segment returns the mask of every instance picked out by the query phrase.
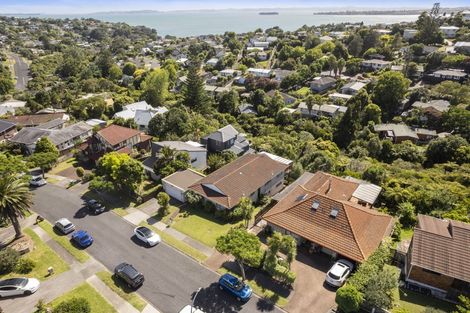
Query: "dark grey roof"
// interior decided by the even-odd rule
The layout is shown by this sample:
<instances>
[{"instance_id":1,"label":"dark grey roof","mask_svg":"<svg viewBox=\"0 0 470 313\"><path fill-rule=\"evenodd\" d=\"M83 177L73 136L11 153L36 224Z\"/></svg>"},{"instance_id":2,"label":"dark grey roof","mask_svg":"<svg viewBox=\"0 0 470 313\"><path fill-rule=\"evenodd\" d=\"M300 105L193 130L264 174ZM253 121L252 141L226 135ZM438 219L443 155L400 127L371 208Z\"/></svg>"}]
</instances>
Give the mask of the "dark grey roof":
<instances>
[{"instance_id":1,"label":"dark grey roof","mask_svg":"<svg viewBox=\"0 0 470 313\"><path fill-rule=\"evenodd\" d=\"M241 104L238 109L241 114L257 114L257 112L255 108L252 104L246 103L242 104Z\"/></svg>"},{"instance_id":2,"label":"dark grey roof","mask_svg":"<svg viewBox=\"0 0 470 313\"><path fill-rule=\"evenodd\" d=\"M13 123L5 120L0 120L0 133L6 132L7 131L15 127L17 125Z\"/></svg>"},{"instance_id":3,"label":"dark grey roof","mask_svg":"<svg viewBox=\"0 0 470 313\"><path fill-rule=\"evenodd\" d=\"M47 130L41 129L34 127L25 127L20 130L17 134L10 139L11 142L28 145L36 143L36 141L45 136L47 136L50 134L51 130Z\"/></svg>"},{"instance_id":4,"label":"dark grey roof","mask_svg":"<svg viewBox=\"0 0 470 313\"><path fill-rule=\"evenodd\" d=\"M50 129L55 128L59 126L64 124L65 122L65 120L61 118L57 118L57 119L52 120L48 122L38 125L37 128L44 129Z\"/></svg>"},{"instance_id":5,"label":"dark grey roof","mask_svg":"<svg viewBox=\"0 0 470 313\"><path fill-rule=\"evenodd\" d=\"M69 126L63 129L52 130L48 129L42 129L35 127L26 127L22 129L9 141L13 142L28 145L36 143L39 139L43 137L48 137L54 145L58 145L81 135L91 130L93 128L84 122L79 122L79 123Z\"/></svg>"},{"instance_id":6,"label":"dark grey roof","mask_svg":"<svg viewBox=\"0 0 470 313\"><path fill-rule=\"evenodd\" d=\"M217 131L212 133L205 137L203 138L207 139L210 139L221 142L225 142L237 136L240 133L230 124L220 129Z\"/></svg>"}]
</instances>

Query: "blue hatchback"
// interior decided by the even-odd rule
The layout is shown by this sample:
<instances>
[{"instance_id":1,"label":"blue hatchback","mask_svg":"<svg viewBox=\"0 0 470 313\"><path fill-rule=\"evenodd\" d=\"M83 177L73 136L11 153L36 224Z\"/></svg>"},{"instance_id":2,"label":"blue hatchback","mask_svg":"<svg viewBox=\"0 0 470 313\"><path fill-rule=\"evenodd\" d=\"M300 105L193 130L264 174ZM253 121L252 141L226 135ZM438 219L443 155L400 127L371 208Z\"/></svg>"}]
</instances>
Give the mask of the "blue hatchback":
<instances>
[{"instance_id":1,"label":"blue hatchback","mask_svg":"<svg viewBox=\"0 0 470 313\"><path fill-rule=\"evenodd\" d=\"M93 243L93 237L83 230L79 230L72 235L72 240L80 246L80 247L85 248L89 246Z\"/></svg>"},{"instance_id":2,"label":"blue hatchback","mask_svg":"<svg viewBox=\"0 0 470 313\"><path fill-rule=\"evenodd\" d=\"M252 294L252 290L250 286L241 281L236 277L228 273L221 276L218 283L221 290L226 290L237 298L237 300L246 302L250 299Z\"/></svg>"}]
</instances>

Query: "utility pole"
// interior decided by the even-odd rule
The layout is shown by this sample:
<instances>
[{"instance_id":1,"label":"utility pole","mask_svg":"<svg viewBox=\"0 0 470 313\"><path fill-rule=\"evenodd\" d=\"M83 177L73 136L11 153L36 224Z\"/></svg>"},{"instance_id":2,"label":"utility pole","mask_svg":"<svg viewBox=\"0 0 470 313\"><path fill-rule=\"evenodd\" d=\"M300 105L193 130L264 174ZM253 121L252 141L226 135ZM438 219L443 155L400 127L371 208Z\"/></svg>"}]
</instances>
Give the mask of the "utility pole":
<instances>
[{"instance_id":1,"label":"utility pole","mask_svg":"<svg viewBox=\"0 0 470 313\"><path fill-rule=\"evenodd\" d=\"M434 3L433 7L430 12L430 15L434 20L438 18L439 16L440 7L440 3Z\"/></svg>"}]
</instances>

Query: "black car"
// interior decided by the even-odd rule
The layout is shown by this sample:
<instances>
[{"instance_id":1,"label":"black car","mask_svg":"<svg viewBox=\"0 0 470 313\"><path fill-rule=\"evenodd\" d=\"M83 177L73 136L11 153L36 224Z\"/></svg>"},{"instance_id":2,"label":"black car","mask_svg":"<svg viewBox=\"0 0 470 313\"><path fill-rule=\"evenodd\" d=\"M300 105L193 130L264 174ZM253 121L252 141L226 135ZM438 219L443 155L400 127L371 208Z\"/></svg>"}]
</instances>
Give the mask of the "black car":
<instances>
[{"instance_id":1,"label":"black car","mask_svg":"<svg viewBox=\"0 0 470 313\"><path fill-rule=\"evenodd\" d=\"M124 262L116 266L114 270L115 275L121 279L131 288L136 289L140 287L143 283L144 282L144 278L143 274L139 272L130 264Z\"/></svg>"},{"instance_id":2,"label":"black car","mask_svg":"<svg viewBox=\"0 0 470 313\"><path fill-rule=\"evenodd\" d=\"M91 214L97 215L104 212L105 210L105 206L96 200L90 199L92 200L88 200L86 203L88 209Z\"/></svg>"}]
</instances>

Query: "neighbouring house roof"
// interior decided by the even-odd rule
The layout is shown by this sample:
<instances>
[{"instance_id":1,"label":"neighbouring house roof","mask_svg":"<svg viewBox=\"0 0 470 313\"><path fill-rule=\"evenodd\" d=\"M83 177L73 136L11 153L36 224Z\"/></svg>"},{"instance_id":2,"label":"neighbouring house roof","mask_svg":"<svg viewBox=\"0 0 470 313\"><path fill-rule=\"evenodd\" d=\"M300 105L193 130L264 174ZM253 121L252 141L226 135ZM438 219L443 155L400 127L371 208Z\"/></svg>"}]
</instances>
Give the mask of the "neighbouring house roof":
<instances>
[{"instance_id":1,"label":"neighbouring house roof","mask_svg":"<svg viewBox=\"0 0 470 313\"><path fill-rule=\"evenodd\" d=\"M40 114L24 115L12 116L7 118L8 121L15 123L19 126L35 126L49 122L56 119L62 119L66 120L66 114L64 113L51 113L49 114Z\"/></svg>"},{"instance_id":2,"label":"neighbouring house roof","mask_svg":"<svg viewBox=\"0 0 470 313\"><path fill-rule=\"evenodd\" d=\"M411 264L434 272L468 282L470 282L470 249L469 245L470 231L470 224L452 220L444 220L424 215L417 215L418 223L414 231L411 247L408 252L411 253Z\"/></svg>"},{"instance_id":3,"label":"neighbouring house roof","mask_svg":"<svg viewBox=\"0 0 470 313\"><path fill-rule=\"evenodd\" d=\"M189 141L185 142L181 141L162 141L160 142L152 142L152 148L154 144L155 145L158 146L163 147L165 146L178 151L197 152L201 152L208 151L204 147L204 146L198 143Z\"/></svg>"},{"instance_id":4,"label":"neighbouring house roof","mask_svg":"<svg viewBox=\"0 0 470 313\"><path fill-rule=\"evenodd\" d=\"M202 195L211 201L227 208L232 208L236 206L242 197L248 197L280 173L285 171L290 165L276 161L272 158L264 154L246 154L212 173L197 183L188 188Z\"/></svg>"},{"instance_id":5,"label":"neighbouring house roof","mask_svg":"<svg viewBox=\"0 0 470 313\"><path fill-rule=\"evenodd\" d=\"M0 133L2 133L10 130L17 126L15 125L17 124L4 120L0 120Z\"/></svg>"},{"instance_id":6,"label":"neighbouring house roof","mask_svg":"<svg viewBox=\"0 0 470 313\"><path fill-rule=\"evenodd\" d=\"M365 87L366 84L362 82L350 82L342 87L341 90L345 89L349 89L353 90L358 91L364 87Z\"/></svg>"},{"instance_id":7,"label":"neighbouring house roof","mask_svg":"<svg viewBox=\"0 0 470 313\"><path fill-rule=\"evenodd\" d=\"M49 130L41 129L34 127L26 127L28 128L23 128L16 134L10 139L10 142L21 144L29 145L34 144L41 138L49 135L51 131Z\"/></svg>"},{"instance_id":8,"label":"neighbouring house roof","mask_svg":"<svg viewBox=\"0 0 470 313\"><path fill-rule=\"evenodd\" d=\"M257 112L255 108L252 104L246 103L242 103L238 108L240 114L253 114L257 115Z\"/></svg>"},{"instance_id":9,"label":"neighbouring house roof","mask_svg":"<svg viewBox=\"0 0 470 313\"><path fill-rule=\"evenodd\" d=\"M225 142L237 136L240 133L230 124L212 133L205 137L203 138L207 139L210 139L221 142Z\"/></svg>"},{"instance_id":10,"label":"neighbouring house roof","mask_svg":"<svg viewBox=\"0 0 470 313\"><path fill-rule=\"evenodd\" d=\"M111 145L114 146L135 136L140 134L140 131L134 129L128 128L113 124L110 125L98 131L97 133Z\"/></svg>"},{"instance_id":11,"label":"neighbouring house roof","mask_svg":"<svg viewBox=\"0 0 470 313\"><path fill-rule=\"evenodd\" d=\"M393 218L386 214L344 200L331 194L321 194L301 185L297 184L271 209L262 218L272 224L287 230L321 246L334 251L339 254L358 262L364 262L380 244L385 237L390 235L394 224Z\"/></svg>"},{"instance_id":12,"label":"neighbouring house roof","mask_svg":"<svg viewBox=\"0 0 470 313\"><path fill-rule=\"evenodd\" d=\"M135 112L134 121L135 121L137 125L143 125L148 126L149 123L155 114L154 112L147 110L138 110Z\"/></svg>"},{"instance_id":13,"label":"neighbouring house roof","mask_svg":"<svg viewBox=\"0 0 470 313\"><path fill-rule=\"evenodd\" d=\"M327 104L323 105L313 104L312 107L311 111L314 112L320 112L333 115L333 114L337 112L344 113L347 111L347 107L343 106L340 106L332 104ZM298 107L298 110L304 110L308 111L308 108L306 103L305 102L301 102Z\"/></svg>"},{"instance_id":14,"label":"neighbouring house roof","mask_svg":"<svg viewBox=\"0 0 470 313\"><path fill-rule=\"evenodd\" d=\"M440 112L445 112L449 109L450 105L449 101L445 100L432 100L428 102L425 102L417 101L412 104L412 107L419 108L423 109L432 108Z\"/></svg>"},{"instance_id":15,"label":"neighbouring house roof","mask_svg":"<svg viewBox=\"0 0 470 313\"><path fill-rule=\"evenodd\" d=\"M285 103L288 103L289 101L294 102L298 99L288 94L281 92L280 93ZM269 96L271 97L274 97L276 93L276 90L271 90L265 94Z\"/></svg>"},{"instance_id":16,"label":"neighbouring house roof","mask_svg":"<svg viewBox=\"0 0 470 313\"><path fill-rule=\"evenodd\" d=\"M122 111L115 113L114 117L117 118L130 119L134 119L138 125L147 125L151 118L157 114L162 114L168 111L168 109L164 107L159 107L155 108L150 105L145 101L141 101L135 103L129 104L123 107Z\"/></svg>"},{"instance_id":17,"label":"neighbouring house roof","mask_svg":"<svg viewBox=\"0 0 470 313\"><path fill-rule=\"evenodd\" d=\"M457 70L440 70L433 72L434 75L443 76L451 76L463 78L468 76L467 75L465 72Z\"/></svg>"},{"instance_id":18,"label":"neighbouring house roof","mask_svg":"<svg viewBox=\"0 0 470 313\"><path fill-rule=\"evenodd\" d=\"M391 132L393 135L393 137L406 137L418 139L418 137L415 131L408 126L404 124L379 124L374 126L374 130L377 132Z\"/></svg>"},{"instance_id":19,"label":"neighbouring house roof","mask_svg":"<svg viewBox=\"0 0 470 313\"><path fill-rule=\"evenodd\" d=\"M332 77L324 76L326 77L321 77L317 79L315 79L311 82L311 86L316 86L320 87L322 86L331 84L336 82L336 79Z\"/></svg>"},{"instance_id":20,"label":"neighbouring house roof","mask_svg":"<svg viewBox=\"0 0 470 313\"><path fill-rule=\"evenodd\" d=\"M52 129L62 125L65 124L66 121L60 118L58 118L53 120L52 120L48 122L38 125L37 127L43 129Z\"/></svg>"},{"instance_id":21,"label":"neighbouring house roof","mask_svg":"<svg viewBox=\"0 0 470 313\"><path fill-rule=\"evenodd\" d=\"M27 103L28 102L19 100L13 99L5 101L1 103L0 102L0 107L5 107L18 108L22 108L26 106Z\"/></svg>"},{"instance_id":22,"label":"neighbouring house roof","mask_svg":"<svg viewBox=\"0 0 470 313\"><path fill-rule=\"evenodd\" d=\"M163 182L166 182L182 190L187 191L188 187L194 184L195 184L203 178L206 176L202 174L190 169L185 169L187 170L176 172L162 179Z\"/></svg>"}]
</instances>

